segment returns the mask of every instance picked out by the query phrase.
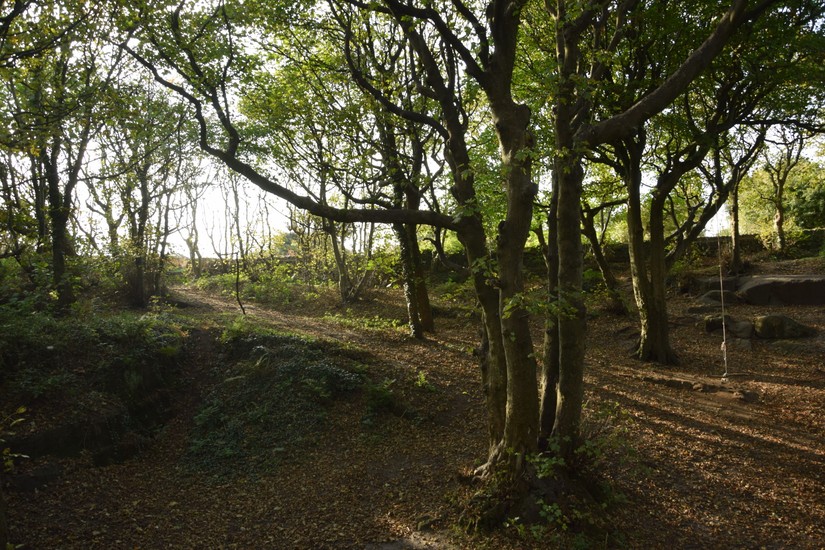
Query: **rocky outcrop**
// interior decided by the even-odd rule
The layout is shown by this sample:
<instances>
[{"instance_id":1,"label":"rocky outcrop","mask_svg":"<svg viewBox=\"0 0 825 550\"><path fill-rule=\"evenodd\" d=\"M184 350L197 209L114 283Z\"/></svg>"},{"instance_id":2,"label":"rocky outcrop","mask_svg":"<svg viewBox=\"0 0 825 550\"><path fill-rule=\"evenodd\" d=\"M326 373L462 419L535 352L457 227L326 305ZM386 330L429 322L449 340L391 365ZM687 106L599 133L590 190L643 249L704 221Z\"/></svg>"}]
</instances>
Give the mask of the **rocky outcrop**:
<instances>
[{"instance_id":1,"label":"rocky outcrop","mask_svg":"<svg viewBox=\"0 0 825 550\"><path fill-rule=\"evenodd\" d=\"M776 315L768 315L755 318L753 322L745 320L738 321L729 315L707 315L701 323L707 333L722 330L723 324L728 335L738 340L747 340L755 336L764 339L791 339L808 337L816 334L816 330L800 323L786 316Z\"/></svg>"},{"instance_id":2,"label":"rocky outcrop","mask_svg":"<svg viewBox=\"0 0 825 550\"><path fill-rule=\"evenodd\" d=\"M698 300L701 304L710 305L720 304L724 298L724 304L737 304L743 302L742 298L737 294L731 290L719 291L721 290L710 290L698 298Z\"/></svg>"},{"instance_id":3,"label":"rocky outcrop","mask_svg":"<svg viewBox=\"0 0 825 550\"><path fill-rule=\"evenodd\" d=\"M755 318L753 323L754 331L759 338L772 339L781 339L800 338L812 336L816 334L816 330L800 323L786 316L778 315L767 315Z\"/></svg>"},{"instance_id":4,"label":"rocky outcrop","mask_svg":"<svg viewBox=\"0 0 825 550\"><path fill-rule=\"evenodd\" d=\"M739 339L748 339L752 337L754 332L754 324L748 321L737 321L728 315L724 315L724 325L727 332L732 336ZM720 315L711 315L705 317L703 321L704 328L707 332L711 332L722 329L723 325L723 317Z\"/></svg>"},{"instance_id":5,"label":"rocky outcrop","mask_svg":"<svg viewBox=\"0 0 825 550\"><path fill-rule=\"evenodd\" d=\"M743 278L739 286L737 293L746 303L754 305L825 305L825 277L821 276L791 275L777 275L775 276L757 276Z\"/></svg>"}]
</instances>

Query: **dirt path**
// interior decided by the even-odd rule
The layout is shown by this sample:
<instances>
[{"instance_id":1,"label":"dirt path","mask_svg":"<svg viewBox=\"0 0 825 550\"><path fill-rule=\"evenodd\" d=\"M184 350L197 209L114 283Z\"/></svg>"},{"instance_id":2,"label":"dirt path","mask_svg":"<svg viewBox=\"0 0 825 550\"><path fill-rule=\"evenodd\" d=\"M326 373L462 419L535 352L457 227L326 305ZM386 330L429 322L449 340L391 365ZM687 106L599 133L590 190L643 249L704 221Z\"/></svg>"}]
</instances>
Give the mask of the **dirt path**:
<instances>
[{"instance_id":1,"label":"dirt path","mask_svg":"<svg viewBox=\"0 0 825 550\"><path fill-rule=\"evenodd\" d=\"M421 343L408 338L401 331L357 329L340 325L324 308L291 313L247 305L248 314L288 331L355 346L374 355L377 368L406 384L405 398L427 413L425 421L391 417L378 432L363 430L359 403L346 404L329 417L331 425L321 445L287 461L273 474L225 480L191 474L181 462L196 405L211 383L209 370L218 360L214 332L193 333L192 356L183 373L191 390L180 398L177 416L142 455L121 464L94 468L87 459L60 459L61 478L37 492L10 494L12 536L32 548L438 548L544 548L548 544L498 536L481 538L449 537L449 529L456 518L455 498L467 491L455 478L484 455L483 405L475 363L468 351L476 342L475 322L462 318L437 318L439 333ZM685 299L670 301L674 320L674 345L683 357L678 369L637 363L625 356L635 326L630 320L603 314L590 320L588 340L587 399L591 411L617 402L630 421L621 425L635 451L625 466L609 466L615 492L625 502L613 510L620 535L610 546L632 548L825 548L825 322L819 310L802 308L783 312L818 328L821 336L791 347L756 341L752 349L730 353L731 369L751 375L722 384L718 337L692 324ZM179 298L195 316L236 315L239 309L231 301L193 291L180 291ZM385 293L371 303L355 306L352 315L404 317L398 294ZM413 382L421 371L434 391L417 391ZM734 316L756 313L743 309Z\"/></svg>"}]
</instances>

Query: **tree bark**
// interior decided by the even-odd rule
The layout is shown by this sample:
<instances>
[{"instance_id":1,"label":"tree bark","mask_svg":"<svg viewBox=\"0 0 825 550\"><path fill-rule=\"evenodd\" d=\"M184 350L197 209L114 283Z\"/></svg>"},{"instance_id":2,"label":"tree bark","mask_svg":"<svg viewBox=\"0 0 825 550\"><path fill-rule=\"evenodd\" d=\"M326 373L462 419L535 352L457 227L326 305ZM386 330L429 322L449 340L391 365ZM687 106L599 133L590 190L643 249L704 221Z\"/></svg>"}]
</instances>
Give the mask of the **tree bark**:
<instances>
[{"instance_id":1,"label":"tree bark","mask_svg":"<svg viewBox=\"0 0 825 550\"><path fill-rule=\"evenodd\" d=\"M524 305L523 258L525 244L530 231L533 204L538 188L531 180L531 165L530 150L533 145L529 131L530 111L527 106L517 104L508 98L502 101L493 95L491 102L494 123L498 134L506 182L508 205L505 219L499 224L496 249L499 274L499 304L502 329L503 346L507 364L507 410L504 440L504 447L515 455L516 467L511 473L519 473L518 461L537 449L538 433L538 392L533 344L529 324L529 315Z\"/></svg>"},{"instance_id":2,"label":"tree bark","mask_svg":"<svg viewBox=\"0 0 825 550\"><path fill-rule=\"evenodd\" d=\"M553 433L558 439L560 456L570 465L579 442L584 389L584 359L586 348L586 310L582 295L583 253L581 243L580 205L584 173L579 158L559 157L555 169L560 172L557 232L559 255L559 290L562 306L558 315L559 337L559 374L556 418Z\"/></svg>"},{"instance_id":3,"label":"tree bark","mask_svg":"<svg viewBox=\"0 0 825 550\"><path fill-rule=\"evenodd\" d=\"M650 213L650 239L647 257L649 270L648 289L640 294L641 299L639 303L642 322L639 346L637 357L646 361L650 360L665 364L674 364L679 361L670 344L666 294L666 279L667 271L665 255L663 212L663 198L657 194L659 190L655 190Z\"/></svg>"},{"instance_id":4,"label":"tree bark","mask_svg":"<svg viewBox=\"0 0 825 550\"><path fill-rule=\"evenodd\" d=\"M552 435L555 424L556 410L558 403L559 359L559 338L558 317L549 312L545 316L544 337L542 351L542 362L540 376L539 446L543 449ZM554 172L550 206L547 216L548 233L546 241L542 239L542 248L547 274L547 299L550 306L559 306L558 279L559 269L557 229L558 197L558 180Z\"/></svg>"},{"instance_id":5,"label":"tree bark","mask_svg":"<svg viewBox=\"0 0 825 550\"><path fill-rule=\"evenodd\" d=\"M585 212L582 216L582 231L590 243L593 255L602 276L608 295L610 302L608 306L611 311L624 315L628 314L627 307L622 299L618 281L604 255L602 245L595 228L593 217Z\"/></svg>"},{"instance_id":6,"label":"tree bark","mask_svg":"<svg viewBox=\"0 0 825 550\"><path fill-rule=\"evenodd\" d=\"M775 204L776 210L774 218L774 223L777 236L777 243L780 254L784 254L786 249L785 220L785 213L783 193L784 188L781 188L777 194L776 202Z\"/></svg>"},{"instance_id":7,"label":"tree bark","mask_svg":"<svg viewBox=\"0 0 825 550\"><path fill-rule=\"evenodd\" d=\"M424 330L420 318L418 298L414 264L410 248L409 235L403 224L395 224L393 228L399 243L404 292L408 315L408 323L410 330L410 335L417 339L422 339Z\"/></svg>"},{"instance_id":8,"label":"tree bark","mask_svg":"<svg viewBox=\"0 0 825 550\"><path fill-rule=\"evenodd\" d=\"M48 185L48 205L51 235L52 277L53 286L57 294L57 312L66 313L75 300L72 284L67 272L67 258L72 254L73 248L70 237L68 226L70 215L69 207L71 200L66 198L66 193L70 193L70 189L64 192L62 191L58 164L57 160L62 142L56 139L53 143L51 153L43 159Z\"/></svg>"},{"instance_id":9,"label":"tree bark","mask_svg":"<svg viewBox=\"0 0 825 550\"><path fill-rule=\"evenodd\" d=\"M415 294L419 319L422 329L426 332L432 333L435 332L435 324L427 286L426 277L421 256L417 235L417 227L413 224L407 224L405 228L409 236L409 246L412 266L413 278L415 285Z\"/></svg>"},{"instance_id":10,"label":"tree bark","mask_svg":"<svg viewBox=\"0 0 825 550\"><path fill-rule=\"evenodd\" d=\"M737 275L741 273L743 269L740 236L739 203L739 183L737 182L733 186L730 198L731 234L731 257L730 274Z\"/></svg>"},{"instance_id":11,"label":"tree bark","mask_svg":"<svg viewBox=\"0 0 825 550\"><path fill-rule=\"evenodd\" d=\"M664 240L660 216L655 219L651 212L651 243L645 243L642 218L640 189L641 183L641 171L637 162L644 147L643 143L627 146L631 151L628 171L628 237L632 280L635 298L640 318L640 335L638 345L633 355L644 361L656 361L668 364L675 362L677 358L670 346L664 286L665 275ZM662 280L660 285L654 284L654 278Z\"/></svg>"}]
</instances>

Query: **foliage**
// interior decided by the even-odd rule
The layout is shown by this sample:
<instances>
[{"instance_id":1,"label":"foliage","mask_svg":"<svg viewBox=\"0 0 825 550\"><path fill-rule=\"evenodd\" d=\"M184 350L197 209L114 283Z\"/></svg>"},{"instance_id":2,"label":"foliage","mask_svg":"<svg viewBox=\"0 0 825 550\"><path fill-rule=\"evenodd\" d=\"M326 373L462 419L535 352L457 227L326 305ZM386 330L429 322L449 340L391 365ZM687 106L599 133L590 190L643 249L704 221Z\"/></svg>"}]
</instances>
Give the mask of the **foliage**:
<instances>
[{"instance_id":1,"label":"foliage","mask_svg":"<svg viewBox=\"0 0 825 550\"><path fill-rule=\"evenodd\" d=\"M324 315L324 319L335 323L345 328L373 330L388 330L401 331L405 329L405 324L402 320L388 318L377 315L370 317L360 317L356 316L351 308L347 308L345 313L328 313Z\"/></svg>"},{"instance_id":2,"label":"foliage","mask_svg":"<svg viewBox=\"0 0 825 550\"><path fill-rule=\"evenodd\" d=\"M145 366L162 371L175 363L181 352L185 333L177 319L162 313L104 315L100 313L57 318L46 312L28 310L7 305L0 307L0 377L8 380L10 388L16 392L24 402L49 396L70 394L82 385L86 376L98 377L102 380L113 380L126 376L128 371Z\"/></svg>"},{"instance_id":3,"label":"foliage","mask_svg":"<svg viewBox=\"0 0 825 550\"><path fill-rule=\"evenodd\" d=\"M0 474L11 472L14 468L15 460L29 458L28 456L20 453L16 453L10 448L6 446L6 438L14 435L13 428L18 424L24 421L24 415L27 411L26 406L20 406L12 413L4 416L0 416Z\"/></svg>"},{"instance_id":4,"label":"foliage","mask_svg":"<svg viewBox=\"0 0 825 550\"><path fill-rule=\"evenodd\" d=\"M777 198L770 179L765 171L759 170L744 179L740 193L741 213L740 212L741 232L759 235L766 248L771 249L776 247L777 236L775 222ZM795 170L791 172L783 200L783 204L791 216L784 221L784 229L787 241L790 247L802 237L802 228L809 223L815 223L822 214L818 209L822 185L811 185L807 179L796 178L800 171Z\"/></svg>"},{"instance_id":5,"label":"foliage","mask_svg":"<svg viewBox=\"0 0 825 550\"><path fill-rule=\"evenodd\" d=\"M790 183L788 202L789 211L798 226L805 229L825 228L825 167L821 164L803 160L796 168L793 178Z\"/></svg>"},{"instance_id":6,"label":"foliage","mask_svg":"<svg viewBox=\"0 0 825 550\"><path fill-rule=\"evenodd\" d=\"M295 302L304 297L306 287L293 281L285 267L278 267L272 270L263 273L253 280L249 275L242 273L237 281L235 273L224 273L204 276L196 279L194 283L197 288L213 292L217 292L225 296L234 296L236 291L236 283L239 282L241 299L272 305L284 305Z\"/></svg>"},{"instance_id":7,"label":"foliage","mask_svg":"<svg viewBox=\"0 0 825 550\"><path fill-rule=\"evenodd\" d=\"M187 456L189 464L195 469L222 475L232 473L248 473L272 468L291 451L311 446L317 433L323 428L328 410L335 402L359 390L364 384L363 375L342 357L331 354L320 345L298 337L275 333L254 323L235 322L225 331L222 340L234 361L218 373L223 379L207 397L196 416Z\"/></svg>"}]
</instances>

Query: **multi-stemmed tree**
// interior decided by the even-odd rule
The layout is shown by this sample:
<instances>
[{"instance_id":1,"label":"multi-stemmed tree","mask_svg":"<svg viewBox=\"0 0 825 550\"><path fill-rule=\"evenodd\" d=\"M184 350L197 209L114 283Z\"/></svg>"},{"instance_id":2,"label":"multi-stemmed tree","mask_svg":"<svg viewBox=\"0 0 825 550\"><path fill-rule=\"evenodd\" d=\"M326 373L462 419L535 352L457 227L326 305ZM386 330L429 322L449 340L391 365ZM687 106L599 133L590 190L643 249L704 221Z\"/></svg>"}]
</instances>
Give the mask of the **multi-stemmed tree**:
<instances>
[{"instance_id":1,"label":"multi-stemmed tree","mask_svg":"<svg viewBox=\"0 0 825 550\"><path fill-rule=\"evenodd\" d=\"M604 146L627 157L623 174L634 196L640 194L641 161L653 116L675 117L677 99L701 92L708 85L697 81L733 39L744 49L763 19L772 26L789 11L822 10L816 3L738 0L723 14L714 3L546 2L544 6L495 0L481 6L456 1L416 3L388 0L366 3L342 0L310 8L305 19L285 4L241 10L229 3L160 7L130 3L121 15L127 34L121 45L160 82L189 103L198 126L201 149L258 186L311 213L333 221L431 225L454 230L465 249L482 315L481 375L487 398L490 450L480 474L500 472L513 483L527 467L526 456L539 450L539 440L556 439L559 458L569 463L578 445L584 385L585 313L582 295L581 201L585 159ZM352 201L342 206L284 184L244 131L248 120L235 108L243 74L274 72L291 57L289 49L272 48L277 55L263 61L245 46L259 36L251 31L265 20L273 45L288 44L289 29L302 23L317 33L328 33L333 46L344 52L351 78L390 116L432 130L439 139L452 181L451 193L455 206L451 215L394 204L381 208ZM552 304L549 308L548 343L539 379L530 328L531 305L525 296L523 258L537 193L533 163L549 157L553 176L550 241ZM479 198L484 163L491 160L474 154L475 139L494 134L499 150L496 179L504 211L486 212ZM534 25L546 30L549 41L542 57L545 79L534 86L522 86L523 36L537 37ZM677 148L661 200L707 146L704 141ZM378 44L391 44L406 56L406 62L388 66L380 56L365 55ZM407 83L420 100L406 101L388 92L381 78ZM542 113L543 138L537 141L535 113ZM639 222L630 230L638 247L643 234ZM728 128L726 109L711 125ZM540 90L542 97L520 94L529 89ZM665 248L660 238L652 246Z\"/></svg>"}]
</instances>

